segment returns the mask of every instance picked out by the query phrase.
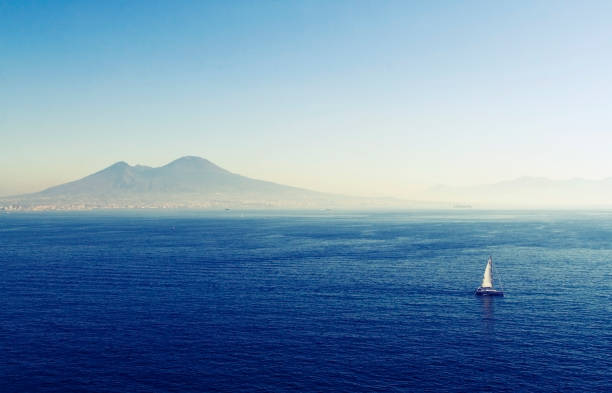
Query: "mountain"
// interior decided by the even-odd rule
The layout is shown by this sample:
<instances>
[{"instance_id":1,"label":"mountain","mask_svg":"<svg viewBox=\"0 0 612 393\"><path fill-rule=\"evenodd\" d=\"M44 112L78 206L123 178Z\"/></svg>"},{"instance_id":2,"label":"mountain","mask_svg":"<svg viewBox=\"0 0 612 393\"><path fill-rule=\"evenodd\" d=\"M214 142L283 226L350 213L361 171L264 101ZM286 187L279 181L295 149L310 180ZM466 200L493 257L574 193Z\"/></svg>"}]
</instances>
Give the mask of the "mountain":
<instances>
[{"instance_id":1,"label":"mountain","mask_svg":"<svg viewBox=\"0 0 612 393\"><path fill-rule=\"evenodd\" d=\"M555 180L539 177L522 177L516 179L489 184L463 187L437 186L430 189L427 195L433 199L444 200L464 204L469 204L475 207L532 207L536 208L543 207L612 207L612 178L607 178L600 180L590 180L578 178L565 180Z\"/></svg>"},{"instance_id":2,"label":"mountain","mask_svg":"<svg viewBox=\"0 0 612 393\"><path fill-rule=\"evenodd\" d=\"M203 195L209 195L228 194L237 192L256 193L272 192L281 193L294 192L300 189L252 179L232 173L219 167L207 160L199 157L188 156L176 160L162 167L154 168L139 165L131 166L124 162L119 162L103 170L79 180L50 188L36 194L42 196L82 195L87 197L140 195L151 194L185 194L197 193Z\"/></svg>"},{"instance_id":3,"label":"mountain","mask_svg":"<svg viewBox=\"0 0 612 393\"><path fill-rule=\"evenodd\" d=\"M188 155L157 168L140 165L131 166L125 162L118 162L100 171L75 181L52 187L37 193L0 198L0 212L10 210L75 210L121 208L185 208L208 209L239 208L249 209L272 208L284 209L369 208L437 208L463 207L488 208L559 208L612 207L612 178L600 180L573 179L565 180L554 180L538 177L526 177L490 184L462 187L436 186L419 196L419 200L436 202L418 202L387 198L362 198L323 193L250 178L236 174L222 168L203 158Z\"/></svg>"},{"instance_id":4,"label":"mountain","mask_svg":"<svg viewBox=\"0 0 612 393\"><path fill-rule=\"evenodd\" d=\"M37 193L23 195L0 200L0 208L26 210L114 208L286 208L377 207L397 204L398 201L349 197L322 193L250 178L232 173L201 157L187 156L178 159L164 166L155 168L141 165L131 166L125 162L118 162L100 171L79 180L52 187Z\"/></svg>"}]
</instances>

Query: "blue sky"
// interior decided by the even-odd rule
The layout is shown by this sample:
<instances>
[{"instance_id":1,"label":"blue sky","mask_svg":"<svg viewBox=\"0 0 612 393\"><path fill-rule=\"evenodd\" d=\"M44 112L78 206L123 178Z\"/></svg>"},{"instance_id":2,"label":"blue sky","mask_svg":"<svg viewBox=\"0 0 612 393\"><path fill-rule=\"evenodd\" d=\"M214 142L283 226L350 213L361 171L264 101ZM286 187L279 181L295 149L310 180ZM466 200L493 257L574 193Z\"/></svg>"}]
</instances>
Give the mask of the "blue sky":
<instances>
[{"instance_id":1,"label":"blue sky","mask_svg":"<svg viewBox=\"0 0 612 393\"><path fill-rule=\"evenodd\" d=\"M390 195L410 198L432 184L465 185L487 183L529 175L561 179L576 177L596 179L612 176L612 24L612 2L515 1L511 2L471 1L400 2L348 1L196 1L140 2L118 1L0 1L0 195L33 191L84 176L118 161L157 166L184 155L199 155L235 173L317 190L362 195Z\"/></svg>"}]
</instances>

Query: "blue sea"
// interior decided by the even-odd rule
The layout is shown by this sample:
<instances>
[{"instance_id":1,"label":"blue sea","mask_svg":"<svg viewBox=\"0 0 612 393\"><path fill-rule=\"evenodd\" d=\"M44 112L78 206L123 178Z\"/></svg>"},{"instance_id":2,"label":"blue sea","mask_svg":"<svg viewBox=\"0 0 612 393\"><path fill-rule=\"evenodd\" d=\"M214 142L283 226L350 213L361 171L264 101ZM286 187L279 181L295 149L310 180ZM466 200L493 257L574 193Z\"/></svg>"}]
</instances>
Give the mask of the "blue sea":
<instances>
[{"instance_id":1,"label":"blue sea","mask_svg":"<svg viewBox=\"0 0 612 393\"><path fill-rule=\"evenodd\" d=\"M612 392L612 212L496 211L455 210L415 212L154 212L25 213L0 215L0 390L4 392L523 392ZM507 296L501 298L474 297L490 254Z\"/></svg>"}]
</instances>

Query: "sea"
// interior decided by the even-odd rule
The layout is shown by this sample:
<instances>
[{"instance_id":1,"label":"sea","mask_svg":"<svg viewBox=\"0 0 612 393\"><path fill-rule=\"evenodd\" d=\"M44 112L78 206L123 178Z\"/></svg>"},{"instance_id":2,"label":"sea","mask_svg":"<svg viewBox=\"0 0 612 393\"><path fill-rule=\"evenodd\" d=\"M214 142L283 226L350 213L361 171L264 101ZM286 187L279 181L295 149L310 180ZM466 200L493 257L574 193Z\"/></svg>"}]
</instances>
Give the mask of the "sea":
<instances>
[{"instance_id":1,"label":"sea","mask_svg":"<svg viewBox=\"0 0 612 393\"><path fill-rule=\"evenodd\" d=\"M22 213L0 214L0 392L538 392L612 392L612 211L484 211L455 209L444 211L125 211ZM480 284L488 257L493 257L495 286L505 291L505 297L476 297L473 293Z\"/></svg>"}]
</instances>

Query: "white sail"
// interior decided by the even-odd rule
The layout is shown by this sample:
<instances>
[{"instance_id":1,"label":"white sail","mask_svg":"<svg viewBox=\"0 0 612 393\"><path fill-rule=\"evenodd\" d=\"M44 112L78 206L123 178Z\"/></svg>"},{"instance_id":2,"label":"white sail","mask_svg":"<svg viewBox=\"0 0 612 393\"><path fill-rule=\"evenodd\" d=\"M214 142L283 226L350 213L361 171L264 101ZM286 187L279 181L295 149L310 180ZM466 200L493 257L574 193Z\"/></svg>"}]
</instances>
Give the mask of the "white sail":
<instances>
[{"instance_id":1,"label":"white sail","mask_svg":"<svg viewBox=\"0 0 612 393\"><path fill-rule=\"evenodd\" d=\"M493 287L492 282L493 282L492 271L492 261L491 257L489 257L485 270L481 287Z\"/></svg>"}]
</instances>

